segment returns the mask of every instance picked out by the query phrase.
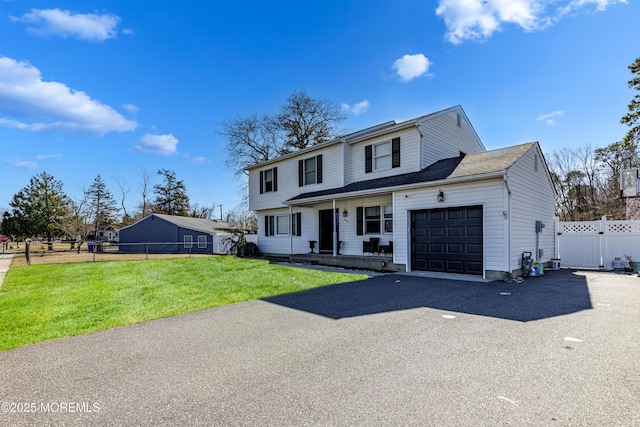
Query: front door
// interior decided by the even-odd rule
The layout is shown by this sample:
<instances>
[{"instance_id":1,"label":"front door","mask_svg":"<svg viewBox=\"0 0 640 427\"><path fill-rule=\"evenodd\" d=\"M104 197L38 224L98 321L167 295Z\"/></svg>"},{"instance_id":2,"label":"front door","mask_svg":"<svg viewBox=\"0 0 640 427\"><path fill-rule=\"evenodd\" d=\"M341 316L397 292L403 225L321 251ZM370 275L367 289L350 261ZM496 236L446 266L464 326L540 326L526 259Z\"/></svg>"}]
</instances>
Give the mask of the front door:
<instances>
[{"instance_id":1,"label":"front door","mask_svg":"<svg viewBox=\"0 0 640 427\"><path fill-rule=\"evenodd\" d=\"M333 227L334 219L332 213L332 209L326 210L319 210L319 252L329 253L333 253ZM338 209L335 210L335 215L338 215ZM338 224L337 217L336 218L336 224Z\"/></svg>"}]
</instances>

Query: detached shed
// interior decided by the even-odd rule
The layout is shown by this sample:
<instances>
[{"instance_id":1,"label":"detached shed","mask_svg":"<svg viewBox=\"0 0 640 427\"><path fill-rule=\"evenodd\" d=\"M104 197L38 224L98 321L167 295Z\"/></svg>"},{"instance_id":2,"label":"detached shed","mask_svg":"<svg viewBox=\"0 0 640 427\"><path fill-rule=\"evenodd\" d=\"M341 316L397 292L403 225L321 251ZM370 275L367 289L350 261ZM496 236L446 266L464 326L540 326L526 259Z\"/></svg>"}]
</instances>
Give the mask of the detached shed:
<instances>
[{"instance_id":1,"label":"detached shed","mask_svg":"<svg viewBox=\"0 0 640 427\"><path fill-rule=\"evenodd\" d=\"M152 214L131 225L120 229L120 251L124 252L169 253L193 253L206 254L226 252L227 246L223 240L230 235L231 227L227 222L209 219L157 214Z\"/></svg>"}]
</instances>

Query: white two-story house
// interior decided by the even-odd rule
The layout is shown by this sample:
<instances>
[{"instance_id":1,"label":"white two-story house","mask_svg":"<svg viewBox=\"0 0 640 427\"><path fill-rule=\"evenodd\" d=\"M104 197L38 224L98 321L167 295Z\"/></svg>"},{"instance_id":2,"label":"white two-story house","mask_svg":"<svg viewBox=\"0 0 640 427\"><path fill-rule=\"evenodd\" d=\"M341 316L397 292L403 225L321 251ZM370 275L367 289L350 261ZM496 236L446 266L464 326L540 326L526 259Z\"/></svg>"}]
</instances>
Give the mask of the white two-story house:
<instances>
[{"instance_id":1,"label":"white two-story house","mask_svg":"<svg viewBox=\"0 0 640 427\"><path fill-rule=\"evenodd\" d=\"M399 123L391 121L249 167L249 206L258 216L258 247L263 254L293 255L313 252L342 258L372 256L385 257L404 270L468 274L491 278L502 278L512 274L520 274L522 253L529 251L541 262L548 263L554 256L554 191L547 165L537 142L487 151L461 107L457 106Z\"/></svg>"}]
</instances>

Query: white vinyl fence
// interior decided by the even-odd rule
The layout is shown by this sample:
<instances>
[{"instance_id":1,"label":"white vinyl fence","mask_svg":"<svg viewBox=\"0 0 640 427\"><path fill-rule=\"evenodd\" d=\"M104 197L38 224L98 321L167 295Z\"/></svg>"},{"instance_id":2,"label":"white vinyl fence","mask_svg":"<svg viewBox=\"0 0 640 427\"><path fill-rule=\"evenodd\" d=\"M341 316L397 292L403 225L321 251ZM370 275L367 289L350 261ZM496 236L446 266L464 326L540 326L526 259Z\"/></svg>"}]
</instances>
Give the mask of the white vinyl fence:
<instances>
[{"instance_id":1,"label":"white vinyl fence","mask_svg":"<svg viewBox=\"0 0 640 427\"><path fill-rule=\"evenodd\" d=\"M560 265L570 267L597 268L612 269L615 258L621 258L622 261L627 262L629 256L633 261L640 262L640 220L621 220L611 221L604 217L599 221L567 222L557 222L558 235L556 244L558 257L562 260Z\"/></svg>"}]
</instances>

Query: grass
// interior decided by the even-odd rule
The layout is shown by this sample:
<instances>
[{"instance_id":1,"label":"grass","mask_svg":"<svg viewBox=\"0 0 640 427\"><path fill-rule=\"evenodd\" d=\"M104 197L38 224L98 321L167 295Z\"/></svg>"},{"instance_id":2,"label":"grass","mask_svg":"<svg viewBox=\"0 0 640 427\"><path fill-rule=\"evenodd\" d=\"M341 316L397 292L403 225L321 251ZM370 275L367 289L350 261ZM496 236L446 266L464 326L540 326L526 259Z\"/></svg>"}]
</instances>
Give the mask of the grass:
<instances>
[{"instance_id":1,"label":"grass","mask_svg":"<svg viewBox=\"0 0 640 427\"><path fill-rule=\"evenodd\" d=\"M327 272L274 265L262 260L241 259L233 257L208 257L161 260L129 261L18 266L11 267L0 290L0 351L32 343L106 329L213 307L333 284L365 279L366 275Z\"/></svg>"}]
</instances>

